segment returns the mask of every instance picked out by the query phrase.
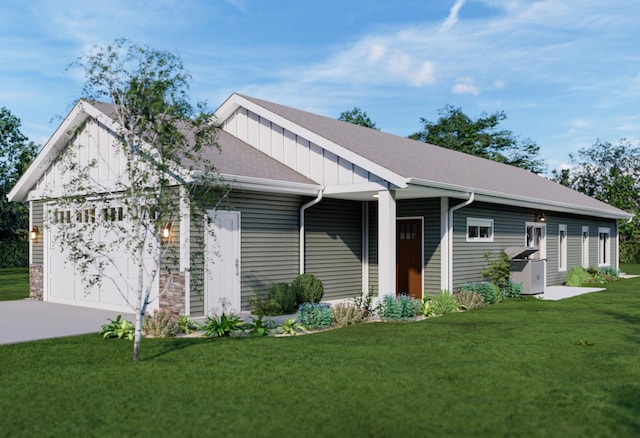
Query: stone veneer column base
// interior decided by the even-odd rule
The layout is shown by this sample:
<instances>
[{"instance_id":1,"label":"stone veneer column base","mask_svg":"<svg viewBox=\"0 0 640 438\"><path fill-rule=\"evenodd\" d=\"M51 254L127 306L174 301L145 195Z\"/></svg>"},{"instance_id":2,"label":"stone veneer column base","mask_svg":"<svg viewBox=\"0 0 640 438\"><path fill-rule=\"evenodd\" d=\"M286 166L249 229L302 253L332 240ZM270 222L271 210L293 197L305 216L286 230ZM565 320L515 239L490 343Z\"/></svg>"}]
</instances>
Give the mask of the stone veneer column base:
<instances>
[{"instance_id":1,"label":"stone veneer column base","mask_svg":"<svg viewBox=\"0 0 640 438\"><path fill-rule=\"evenodd\" d=\"M159 306L160 310L168 311L175 315L185 314L185 274L181 272L177 272L171 274L166 271L161 271L159 278L159 289L162 294L159 300Z\"/></svg>"},{"instance_id":2,"label":"stone veneer column base","mask_svg":"<svg viewBox=\"0 0 640 438\"><path fill-rule=\"evenodd\" d=\"M43 265L30 265L29 270L29 280L30 292L29 297L34 300L43 301L44 280L43 277Z\"/></svg>"}]
</instances>

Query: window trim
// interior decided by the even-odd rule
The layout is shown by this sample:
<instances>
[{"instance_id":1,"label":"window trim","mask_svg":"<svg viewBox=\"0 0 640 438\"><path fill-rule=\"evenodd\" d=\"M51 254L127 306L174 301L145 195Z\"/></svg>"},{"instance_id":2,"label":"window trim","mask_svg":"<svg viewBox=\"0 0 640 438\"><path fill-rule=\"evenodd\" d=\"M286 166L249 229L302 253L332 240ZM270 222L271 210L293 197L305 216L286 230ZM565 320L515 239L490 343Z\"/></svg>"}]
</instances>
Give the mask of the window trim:
<instances>
[{"instance_id":1,"label":"window trim","mask_svg":"<svg viewBox=\"0 0 640 438\"><path fill-rule=\"evenodd\" d=\"M465 233L467 242L494 242L494 219L482 218L471 217L467 217L466 222L466 229ZM480 228L485 227L489 228L489 237L480 237ZM469 232L470 227L474 227L477 228L477 237L470 237Z\"/></svg>"},{"instance_id":2,"label":"window trim","mask_svg":"<svg viewBox=\"0 0 640 438\"><path fill-rule=\"evenodd\" d=\"M567 224L559 224L558 227L558 271L563 272L567 271L567 257L568 243L567 245L568 237ZM561 237L564 236L564 239Z\"/></svg>"},{"instance_id":3,"label":"window trim","mask_svg":"<svg viewBox=\"0 0 640 438\"><path fill-rule=\"evenodd\" d=\"M602 267L611 266L611 227L598 227L598 267ZM606 235L606 239L604 243L604 249L602 244L601 237L604 233Z\"/></svg>"}]
</instances>

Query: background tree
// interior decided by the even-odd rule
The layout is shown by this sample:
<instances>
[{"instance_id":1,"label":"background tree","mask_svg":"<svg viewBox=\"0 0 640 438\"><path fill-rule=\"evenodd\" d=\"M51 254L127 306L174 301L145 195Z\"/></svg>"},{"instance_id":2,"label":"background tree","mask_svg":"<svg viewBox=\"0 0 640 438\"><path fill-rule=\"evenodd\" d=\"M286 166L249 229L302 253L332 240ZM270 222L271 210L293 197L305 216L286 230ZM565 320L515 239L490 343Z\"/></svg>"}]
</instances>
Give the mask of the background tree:
<instances>
[{"instance_id":1,"label":"background tree","mask_svg":"<svg viewBox=\"0 0 640 438\"><path fill-rule=\"evenodd\" d=\"M27 204L23 202L9 202L6 196L35 157L38 147L20 132L21 121L7 109L3 106L0 110L0 267L28 267L28 248L27 233L29 222L29 213Z\"/></svg>"},{"instance_id":2,"label":"background tree","mask_svg":"<svg viewBox=\"0 0 640 438\"><path fill-rule=\"evenodd\" d=\"M539 155L539 146L529 139L522 140L510 131L497 129L500 122L507 119L506 113L499 111L490 115L482 114L477 120L473 120L459 108L448 105L438 111L440 117L437 122L432 122L424 118L420 119L424 129L409 136L413 139L477 156L526 169L536 173L542 173L546 168L546 163Z\"/></svg>"},{"instance_id":3,"label":"background tree","mask_svg":"<svg viewBox=\"0 0 640 438\"><path fill-rule=\"evenodd\" d=\"M362 126L377 130L379 130L376 125L369 117L366 112L362 110L358 107L354 107L352 110L343 112L339 115L338 120Z\"/></svg>"},{"instance_id":4,"label":"background tree","mask_svg":"<svg viewBox=\"0 0 640 438\"><path fill-rule=\"evenodd\" d=\"M591 147L580 149L576 155L570 155L570 159L573 166L570 170L563 170L562 173L554 172L554 179L558 182L635 215L632 221L621 225L619 229L620 237L620 258L622 262L631 263L640 262L640 193L640 148L632 145L629 141L623 139L616 145L598 140Z\"/></svg>"},{"instance_id":5,"label":"background tree","mask_svg":"<svg viewBox=\"0 0 640 438\"><path fill-rule=\"evenodd\" d=\"M218 187L214 165L205 159L207 148L218 148L216 141L216 128L212 122L212 114L205 111L203 105L194 108L187 95L191 78L185 71L180 59L173 54L135 45L125 40L117 40L114 44L104 47L95 47L93 51L72 64L83 68L86 78L82 96L90 101L105 101L112 104L110 117L115 121L118 153L124 157L126 164L114 184L104 185L92 178L98 159L82 165L74 148L68 146L60 161L66 180L63 197L55 196L58 209L94 213L96 220L56 224L62 234L59 241L68 252L70 261L82 275L87 292L102 281L108 265L111 273L115 270L128 289L119 293L128 301L128 290L135 291L135 302L126 301L136 314L133 359L138 362L143 322L157 278L166 259L178 257L179 248L162 240L162 229L168 223L179 224L182 202L197 208L197 200ZM136 284L129 284L126 273L118 272L113 256L124 252L137 273ZM116 200L122 207L124 220L113 220L114 211L106 211L102 218L98 208ZM94 237L105 228L114 238L105 243ZM195 179L195 171L207 178Z\"/></svg>"}]
</instances>

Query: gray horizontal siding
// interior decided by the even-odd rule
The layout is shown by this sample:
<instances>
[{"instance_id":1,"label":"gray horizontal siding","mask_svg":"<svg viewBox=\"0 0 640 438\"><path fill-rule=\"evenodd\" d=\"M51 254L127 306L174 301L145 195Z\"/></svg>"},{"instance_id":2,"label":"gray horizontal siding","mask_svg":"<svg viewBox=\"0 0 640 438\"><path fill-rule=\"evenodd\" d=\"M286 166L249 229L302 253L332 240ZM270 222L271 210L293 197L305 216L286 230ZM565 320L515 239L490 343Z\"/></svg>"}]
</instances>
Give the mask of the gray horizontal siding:
<instances>
[{"instance_id":1,"label":"gray horizontal siding","mask_svg":"<svg viewBox=\"0 0 640 438\"><path fill-rule=\"evenodd\" d=\"M33 201L31 211L31 219L33 227L38 227L40 233L37 240L31 242L32 247L30 264L35 265L43 265L44 255L44 244L43 240L44 232L44 201Z\"/></svg>"},{"instance_id":2,"label":"gray horizontal siding","mask_svg":"<svg viewBox=\"0 0 640 438\"><path fill-rule=\"evenodd\" d=\"M305 272L313 274L324 283L324 300L341 299L360 295L362 288L362 203L358 202L330 199L326 199L318 204L308 209L305 216Z\"/></svg>"},{"instance_id":3,"label":"gray horizontal siding","mask_svg":"<svg viewBox=\"0 0 640 438\"><path fill-rule=\"evenodd\" d=\"M239 211L241 216L241 306L244 311L249 309L251 299L255 295L265 297L270 286L277 282L291 282L299 273L299 208L308 198L293 196L240 191L233 190L229 196L229 202L224 204L220 209ZM203 285L204 271L203 225L204 217L201 212L192 216L191 227L191 242L192 259L191 274L192 282L190 295L192 316L204 315L204 289ZM208 208L212 208L215 203L212 199Z\"/></svg>"}]
</instances>

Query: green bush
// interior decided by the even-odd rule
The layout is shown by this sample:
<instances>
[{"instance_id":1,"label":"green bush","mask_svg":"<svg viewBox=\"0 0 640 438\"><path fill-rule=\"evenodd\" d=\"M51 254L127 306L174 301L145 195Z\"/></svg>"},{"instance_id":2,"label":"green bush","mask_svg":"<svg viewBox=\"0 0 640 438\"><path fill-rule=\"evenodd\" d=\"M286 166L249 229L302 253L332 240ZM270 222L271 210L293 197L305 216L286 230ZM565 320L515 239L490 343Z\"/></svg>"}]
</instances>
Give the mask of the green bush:
<instances>
[{"instance_id":1,"label":"green bush","mask_svg":"<svg viewBox=\"0 0 640 438\"><path fill-rule=\"evenodd\" d=\"M131 322L125 319L119 314L115 319L109 319L110 323L102 325L101 330L99 334L103 336L104 339L111 338L126 339L132 341L134 340L134 335L135 331L133 322Z\"/></svg>"},{"instance_id":2,"label":"green bush","mask_svg":"<svg viewBox=\"0 0 640 438\"><path fill-rule=\"evenodd\" d=\"M343 302L333 305L332 308L333 318L336 326L339 327L360 323L364 321L367 317L365 311L355 304L351 302Z\"/></svg>"},{"instance_id":3,"label":"green bush","mask_svg":"<svg viewBox=\"0 0 640 438\"><path fill-rule=\"evenodd\" d=\"M602 267L598 269L599 273L605 276L617 278L619 275L619 270L613 267L607 266L606 267Z\"/></svg>"},{"instance_id":4,"label":"green bush","mask_svg":"<svg viewBox=\"0 0 640 438\"><path fill-rule=\"evenodd\" d=\"M309 273L299 275L292 283L291 286L295 294L298 303L319 303L323 296L324 290L323 283L313 275Z\"/></svg>"},{"instance_id":5,"label":"green bush","mask_svg":"<svg viewBox=\"0 0 640 438\"><path fill-rule=\"evenodd\" d=\"M385 295L378 307L378 314L382 319L392 321L402 321L416 318L422 311L422 303L420 300L416 300L407 295L396 295L398 296Z\"/></svg>"},{"instance_id":6,"label":"green bush","mask_svg":"<svg viewBox=\"0 0 640 438\"><path fill-rule=\"evenodd\" d=\"M458 304L455 299L455 298L449 291L445 290L441 290L438 294L431 298L431 305L432 311L436 314L444 315L458 311Z\"/></svg>"},{"instance_id":7,"label":"green bush","mask_svg":"<svg viewBox=\"0 0 640 438\"><path fill-rule=\"evenodd\" d=\"M252 312L258 315L268 315L270 316L294 313L298 306L297 296L294 290L286 283L275 283L269 287L266 300L261 300L258 296L254 296L250 303L250 307Z\"/></svg>"},{"instance_id":8,"label":"green bush","mask_svg":"<svg viewBox=\"0 0 640 438\"><path fill-rule=\"evenodd\" d=\"M580 287L586 285L591 281L592 277L585 269L580 266L575 266L569 269L565 277L565 285L573 287Z\"/></svg>"},{"instance_id":9,"label":"green bush","mask_svg":"<svg viewBox=\"0 0 640 438\"><path fill-rule=\"evenodd\" d=\"M329 327L333 320L333 314L330 308L322 304L306 302L300 305L297 314L297 318L304 327L310 329L323 329Z\"/></svg>"},{"instance_id":10,"label":"green bush","mask_svg":"<svg viewBox=\"0 0 640 438\"><path fill-rule=\"evenodd\" d=\"M455 295L455 300L457 304L459 309L466 310L471 310L486 306L485 305L485 302L483 297L479 294L475 292L469 291L462 291Z\"/></svg>"},{"instance_id":11,"label":"green bush","mask_svg":"<svg viewBox=\"0 0 640 438\"><path fill-rule=\"evenodd\" d=\"M496 255L489 251L484 254L485 259L487 263L487 268L481 271L482 275L496 285L501 288L509 281L510 275L510 258L506 253L502 252Z\"/></svg>"},{"instance_id":12,"label":"green bush","mask_svg":"<svg viewBox=\"0 0 640 438\"><path fill-rule=\"evenodd\" d=\"M241 319L234 315L227 317L224 312L218 317L214 315L206 318L203 328L205 337L212 337L216 336L223 337L228 337L241 329L242 323Z\"/></svg>"},{"instance_id":13,"label":"green bush","mask_svg":"<svg viewBox=\"0 0 640 438\"><path fill-rule=\"evenodd\" d=\"M155 312L144 319L143 328L143 333L147 336L162 338L175 336L183 330L177 318L169 312L164 310L155 311Z\"/></svg>"},{"instance_id":14,"label":"green bush","mask_svg":"<svg viewBox=\"0 0 640 438\"><path fill-rule=\"evenodd\" d=\"M523 289L523 283L516 283L510 280L508 280L503 287L501 291L504 298L517 298L521 296Z\"/></svg>"},{"instance_id":15,"label":"green bush","mask_svg":"<svg viewBox=\"0 0 640 438\"><path fill-rule=\"evenodd\" d=\"M189 315L180 315L178 318L178 323L182 332L187 335L191 334L193 332L201 329L201 326L197 322L193 321Z\"/></svg>"},{"instance_id":16,"label":"green bush","mask_svg":"<svg viewBox=\"0 0 640 438\"><path fill-rule=\"evenodd\" d=\"M375 311L375 306L373 306L373 289L368 292L362 292L361 296L352 298L354 304L361 309L364 313L365 318L370 317Z\"/></svg>"},{"instance_id":17,"label":"green bush","mask_svg":"<svg viewBox=\"0 0 640 438\"><path fill-rule=\"evenodd\" d=\"M502 293L498 287L494 284L489 282L473 282L471 283L467 283L462 285L460 289L461 292L468 291L477 293L482 296L486 304L494 304L502 301Z\"/></svg>"},{"instance_id":18,"label":"green bush","mask_svg":"<svg viewBox=\"0 0 640 438\"><path fill-rule=\"evenodd\" d=\"M16 241L4 241L0 242L0 268L25 268L29 266L29 244L28 240L20 240Z\"/></svg>"}]
</instances>

